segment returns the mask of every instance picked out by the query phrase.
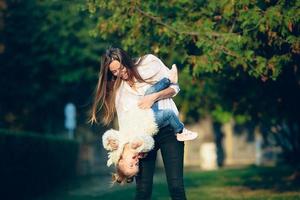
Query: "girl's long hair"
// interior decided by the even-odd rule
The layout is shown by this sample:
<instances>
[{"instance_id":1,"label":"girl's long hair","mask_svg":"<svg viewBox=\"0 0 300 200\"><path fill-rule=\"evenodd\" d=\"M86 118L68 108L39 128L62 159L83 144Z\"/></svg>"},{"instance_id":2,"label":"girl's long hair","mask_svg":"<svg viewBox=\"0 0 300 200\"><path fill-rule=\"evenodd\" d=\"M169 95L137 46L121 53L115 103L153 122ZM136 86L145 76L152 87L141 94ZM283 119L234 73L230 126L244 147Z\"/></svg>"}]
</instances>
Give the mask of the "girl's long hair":
<instances>
[{"instance_id":1,"label":"girl's long hair","mask_svg":"<svg viewBox=\"0 0 300 200\"><path fill-rule=\"evenodd\" d=\"M127 173L125 173L124 166L121 166L120 163L121 158L122 160L122 155L124 151L124 148L123 151L115 167L116 172L114 173L112 173L112 178L111 185L112 187L115 183L119 183L120 185L124 185L125 183L129 183L133 182L134 178L135 175L131 175Z\"/></svg>"},{"instance_id":2,"label":"girl's long hair","mask_svg":"<svg viewBox=\"0 0 300 200\"><path fill-rule=\"evenodd\" d=\"M97 117L97 113L103 108L102 119L102 124L107 125L113 120L116 109L115 106L115 98L117 89L119 88L121 83L121 79L119 76L117 77L114 76L109 69L110 63L114 60L116 60L127 69L128 76L128 80L132 81L145 82L139 74L137 70L137 66L141 63L144 57L138 60L133 60L125 51L120 48L116 48L110 47L106 51L101 58L101 62L100 69L98 77L98 82L97 86L94 91L94 99L92 107L89 114L89 118L88 123L98 123Z\"/></svg>"},{"instance_id":3,"label":"girl's long hair","mask_svg":"<svg viewBox=\"0 0 300 200\"><path fill-rule=\"evenodd\" d=\"M121 171L119 167L116 168L116 173L112 173L112 175L111 186L112 186L117 183L120 183L118 184L123 185L127 183L132 183L134 179L134 176L128 176L124 174L125 173Z\"/></svg>"}]
</instances>

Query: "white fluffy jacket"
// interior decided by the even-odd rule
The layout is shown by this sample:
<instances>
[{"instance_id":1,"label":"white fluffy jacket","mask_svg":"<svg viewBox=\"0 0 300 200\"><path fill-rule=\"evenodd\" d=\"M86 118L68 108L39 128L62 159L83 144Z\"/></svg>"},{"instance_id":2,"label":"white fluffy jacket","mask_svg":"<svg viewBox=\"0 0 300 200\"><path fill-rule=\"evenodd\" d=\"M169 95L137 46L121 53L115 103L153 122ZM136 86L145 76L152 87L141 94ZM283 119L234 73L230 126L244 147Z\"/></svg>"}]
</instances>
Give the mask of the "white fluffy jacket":
<instances>
[{"instance_id":1,"label":"white fluffy jacket","mask_svg":"<svg viewBox=\"0 0 300 200\"><path fill-rule=\"evenodd\" d=\"M102 137L102 140L104 148L109 151L108 156L107 166L114 164L116 165L123 151L124 145L132 142L138 140L142 140L143 144L137 148L137 152L147 152L154 148L154 142L153 137L158 131L158 127L155 121L154 113L152 109L143 109L135 108L126 112L126 121L119 124L120 131L112 129L106 131ZM108 142L109 138L115 140L118 144L118 149L114 150L109 146Z\"/></svg>"}]
</instances>

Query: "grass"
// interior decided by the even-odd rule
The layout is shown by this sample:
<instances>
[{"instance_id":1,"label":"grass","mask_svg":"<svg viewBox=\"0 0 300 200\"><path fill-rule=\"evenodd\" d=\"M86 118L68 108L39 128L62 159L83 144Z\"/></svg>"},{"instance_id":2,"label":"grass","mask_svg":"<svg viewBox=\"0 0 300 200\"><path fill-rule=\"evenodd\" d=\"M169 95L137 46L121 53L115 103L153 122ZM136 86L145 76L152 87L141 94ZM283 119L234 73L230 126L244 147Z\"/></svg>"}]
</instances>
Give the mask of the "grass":
<instances>
[{"instance_id":1,"label":"grass","mask_svg":"<svg viewBox=\"0 0 300 200\"><path fill-rule=\"evenodd\" d=\"M213 171L205 171L185 170L185 183L187 199L192 200L227 200L231 199L238 200L244 199L249 200L275 200L279 199L288 200L293 200L300 199L300 180L291 179L292 169L288 167L252 167L233 169L224 169ZM121 187L119 186L114 186L113 188L109 188L109 177L95 177L82 180L78 180L74 182L66 188L54 193L50 196L39 198L45 200L51 199L60 200L103 200L107 199L121 200L134 199L135 189L133 184ZM170 200L165 178L164 173L157 172L154 178L154 186L152 196L152 200Z\"/></svg>"},{"instance_id":2,"label":"grass","mask_svg":"<svg viewBox=\"0 0 300 200\"><path fill-rule=\"evenodd\" d=\"M187 198L189 199L241 199L256 200L261 199L265 200L270 199L300 199L300 192L297 192L300 188L299 180L290 180L289 177L293 172L290 168L286 167L279 168L265 168L249 167L244 169L227 169L218 171L204 172L206 173L193 172L187 173L186 178Z\"/></svg>"}]
</instances>

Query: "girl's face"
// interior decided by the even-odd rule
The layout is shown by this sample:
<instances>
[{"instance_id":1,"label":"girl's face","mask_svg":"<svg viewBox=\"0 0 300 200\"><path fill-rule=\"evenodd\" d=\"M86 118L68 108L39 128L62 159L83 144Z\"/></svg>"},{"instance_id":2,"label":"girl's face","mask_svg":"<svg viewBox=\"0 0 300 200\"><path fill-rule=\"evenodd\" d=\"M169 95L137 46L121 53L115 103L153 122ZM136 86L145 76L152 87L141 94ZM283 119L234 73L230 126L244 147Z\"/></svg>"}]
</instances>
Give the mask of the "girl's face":
<instances>
[{"instance_id":1,"label":"girl's face","mask_svg":"<svg viewBox=\"0 0 300 200\"><path fill-rule=\"evenodd\" d=\"M119 161L119 165L122 169L122 170L126 175L133 176L137 174L139 169L139 160L138 151L137 153L134 149L130 148L130 145L128 144L126 144L123 151L121 159Z\"/></svg>"},{"instance_id":2,"label":"girl's face","mask_svg":"<svg viewBox=\"0 0 300 200\"><path fill-rule=\"evenodd\" d=\"M114 76L121 76L119 77L123 80L127 80L129 76L128 77L128 73L127 68L122 65L119 61L115 60L114 60L110 63L109 68L109 69Z\"/></svg>"}]
</instances>

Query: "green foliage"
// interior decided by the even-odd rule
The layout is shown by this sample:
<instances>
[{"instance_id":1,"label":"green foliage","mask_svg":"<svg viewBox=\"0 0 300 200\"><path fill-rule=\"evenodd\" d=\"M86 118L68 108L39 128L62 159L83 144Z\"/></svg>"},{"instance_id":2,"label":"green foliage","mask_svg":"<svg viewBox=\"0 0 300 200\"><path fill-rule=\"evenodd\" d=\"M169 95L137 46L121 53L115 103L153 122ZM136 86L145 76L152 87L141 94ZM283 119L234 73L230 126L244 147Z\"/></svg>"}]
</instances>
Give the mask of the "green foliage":
<instances>
[{"instance_id":1,"label":"green foliage","mask_svg":"<svg viewBox=\"0 0 300 200\"><path fill-rule=\"evenodd\" d=\"M7 6L1 7L0 32L2 37L0 42L1 84L8 87L1 87L1 126L17 129L28 129L43 132L56 124L63 124L63 107L67 101L72 101L77 105L86 105L87 97L91 95L97 78L100 52L110 44L124 48L134 57L149 53L157 54L169 67L173 63L177 63L180 69L180 83L181 91L176 100L187 123L208 115L220 122L228 121L231 117L242 123L252 121L258 124L265 124L270 127L286 122L299 125L300 114L299 110L300 94L299 83L300 25L300 0L267 0L263 1L253 0L234 1L230 0L201 0L197 1L175 0L171 3L167 1L131 1L87 0L65 1L49 0L43 1L30 0L26 1L6 1ZM86 117L82 110L78 116ZM83 106L84 112L88 108Z\"/></svg>"},{"instance_id":2,"label":"green foliage","mask_svg":"<svg viewBox=\"0 0 300 200\"><path fill-rule=\"evenodd\" d=\"M2 10L3 14L4 27L0 31L2 36L1 41L5 46L5 52L0 53L1 73L1 85L7 85L1 88L1 109L0 111L1 115L2 127L11 128L21 130L33 130L39 132L55 132L62 129L64 117L63 109L66 103L71 101L77 105L86 105L87 97L91 96L98 74L100 53L104 49L106 44L99 39L91 37L94 33L90 31L97 25L97 19L91 16L85 11L84 0L68 1L45 0L47 1L30 0L26 1L6 1L6 8ZM87 106L83 111L78 110L78 116L81 116L85 122Z\"/></svg>"},{"instance_id":3,"label":"green foliage","mask_svg":"<svg viewBox=\"0 0 300 200\"><path fill-rule=\"evenodd\" d=\"M210 72L224 71L227 66L234 68L241 66L250 76L271 78L275 80L279 75L283 65L277 64L270 67L269 62L276 63L283 59L286 65L290 64L293 51L298 51L297 46L299 46L299 37L295 35L298 28L297 23L300 19L299 10L299 1L237 1L221 0L188 2L187 1L172 1L172 5L166 2L150 1L146 2L134 1L129 2L125 1L86 1L91 14L99 13L99 36L105 38L110 34L117 34L121 39L122 47L135 53L142 53L146 50L165 56L165 49L179 50L183 60L187 61L187 65L195 66L194 68L195 74ZM190 43L194 44L199 51L196 55L192 55L189 48L184 48ZM295 40L288 40L288 36L296 36ZM269 48L272 48L272 52L268 52ZM194 56L197 57L194 59L188 59ZM106 15L101 15L104 11ZM297 45L294 44L296 39Z\"/></svg>"},{"instance_id":4,"label":"green foliage","mask_svg":"<svg viewBox=\"0 0 300 200\"><path fill-rule=\"evenodd\" d=\"M201 117L209 115L215 120L223 123L233 118L240 124L249 122L268 127L268 132L272 131L271 126L283 126L282 124L296 124L296 128L291 127L292 135L299 139L290 139L290 146L294 146L291 157L298 155L294 152L300 152L299 146L300 142L299 136L300 120L300 85L299 65L300 55L300 0L294 0L249 0L235 1L229 0L191 1L175 0L170 3L166 1L99 1L87 0L88 7L92 7L91 15L99 16L98 23L98 34L100 38L117 37L120 42L119 46L135 55L154 53L164 60L169 65L172 61L180 66L180 83L181 91L176 100L186 122L196 121Z\"/></svg>"},{"instance_id":5,"label":"green foliage","mask_svg":"<svg viewBox=\"0 0 300 200\"><path fill-rule=\"evenodd\" d=\"M117 36L120 40L120 46L131 53L138 55L151 52L163 58L168 62L174 62L181 63L180 84L182 90L177 100L187 121L197 120L202 115L211 114L215 120L222 122L228 121L229 117L243 116L247 119L259 119L261 106L252 105L257 103L252 93L238 92L233 84L243 83L245 87L237 90L245 89L255 92L257 90L263 92L260 81L275 81L280 77L281 73L292 65L298 66L296 59L299 55L299 24L300 18L299 11L300 1L233 1L229 0L195 1L172 1L172 3L155 1L121 1L97 1L87 0L87 7L92 15L98 16L98 37L106 39L110 36ZM269 116L275 112L270 110L265 116ZM265 100L274 103L272 97ZM187 76L193 75L193 79ZM248 85L245 81L250 81Z\"/></svg>"}]
</instances>

